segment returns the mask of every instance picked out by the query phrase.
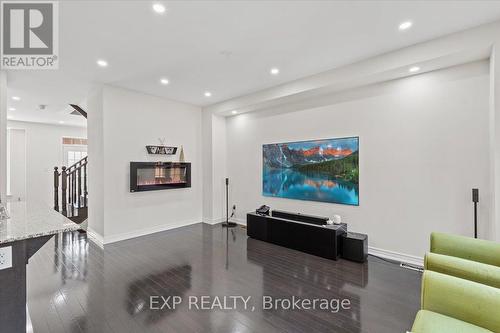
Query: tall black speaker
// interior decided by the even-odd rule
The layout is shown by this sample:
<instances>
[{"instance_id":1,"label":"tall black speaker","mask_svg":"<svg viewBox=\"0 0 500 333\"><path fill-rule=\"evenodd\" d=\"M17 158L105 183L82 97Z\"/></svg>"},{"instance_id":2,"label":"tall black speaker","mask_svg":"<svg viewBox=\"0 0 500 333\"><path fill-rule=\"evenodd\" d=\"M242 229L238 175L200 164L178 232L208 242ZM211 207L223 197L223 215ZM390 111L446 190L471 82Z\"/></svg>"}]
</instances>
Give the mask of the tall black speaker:
<instances>
[{"instance_id":1,"label":"tall black speaker","mask_svg":"<svg viewBox=\"0 0 500 333\"><path fill-rule=\"evenodd\" d=\"M477 238L477 205L479 201L479 189L472 189L472 199L474 206L474 238Z\"/></svg>"},{"instance_id":2,"label":"tall black speaker","mask_svg":"<svg viewBox=\"0 0 500 333\"><path fill-rule=\"evenodd\" d=\"M229 211L228 200L228 192L229 182L229 178L227 178L225 179L226 191L226 221L221 224L223 225L221 226L230 228L238 226L237 225L237 224L233 222L229 222L229 216L228 209Z\"/></svg>"}]
</instances>

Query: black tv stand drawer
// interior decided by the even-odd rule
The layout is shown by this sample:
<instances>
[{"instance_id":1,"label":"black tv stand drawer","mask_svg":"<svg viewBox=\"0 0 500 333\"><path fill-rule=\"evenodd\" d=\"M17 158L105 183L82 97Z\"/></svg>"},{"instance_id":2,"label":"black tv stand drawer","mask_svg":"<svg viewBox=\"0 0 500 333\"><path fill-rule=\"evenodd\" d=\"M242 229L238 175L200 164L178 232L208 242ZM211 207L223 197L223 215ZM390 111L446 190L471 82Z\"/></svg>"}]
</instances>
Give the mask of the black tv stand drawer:
<instances>
[{"instance_id":1,"label":"black tv stand drawer","mask_svg":"<svg viewBox=\"0 0 500 333\"><path fill-rule=\"evenodd\" d=\"M286 219L274 216L259 215L255 213L247 213L247 234L249 237L279 245L326 258L337 260L340 254L340 236L346 232L347 228L347 224L333 225L322 225L311 222L303 222L291 219ZM299 219L301 217L294 217ZM322 219L317 217L314 218Z\"/></svg>"}]
</instances>

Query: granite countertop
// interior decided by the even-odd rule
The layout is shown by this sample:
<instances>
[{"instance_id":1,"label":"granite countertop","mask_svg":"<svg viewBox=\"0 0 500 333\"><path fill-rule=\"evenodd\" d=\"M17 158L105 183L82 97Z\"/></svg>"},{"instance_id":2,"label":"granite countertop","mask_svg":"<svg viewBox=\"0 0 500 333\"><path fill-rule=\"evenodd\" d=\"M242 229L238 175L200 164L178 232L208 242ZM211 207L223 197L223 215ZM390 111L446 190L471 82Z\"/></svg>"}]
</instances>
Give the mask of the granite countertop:
<instances>
[{"instance_id":1,"label":"granite countertop","mask_svg":"<svg viewBox=\"0 0 500 333\"><path fill-rule=\"evenodd\" d=\"M7 204L7 208L10 218L5 220L0 220L0 244L21 240L60 233L60 232L75 231L84 227L84 224L79 225L73 222L44 203L20 202L11 202Z\"/></svg>"}]
</instances>

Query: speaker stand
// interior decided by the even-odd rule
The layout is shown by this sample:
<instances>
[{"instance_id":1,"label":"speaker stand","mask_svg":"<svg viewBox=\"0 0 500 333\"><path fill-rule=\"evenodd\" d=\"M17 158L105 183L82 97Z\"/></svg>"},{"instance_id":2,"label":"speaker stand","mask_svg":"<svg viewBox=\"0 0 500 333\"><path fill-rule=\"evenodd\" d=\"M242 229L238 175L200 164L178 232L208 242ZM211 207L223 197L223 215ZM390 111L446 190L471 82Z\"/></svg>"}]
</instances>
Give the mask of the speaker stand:
<instances>
[{"instance_id":1,"label":"speaker stand","mask_svg":"<svg viewBox=\"0 0 500 333\"><path fill-rule=\"evenodd\" d=\"M228 190L229 180L227 177L225 181L226 185L226 221L222 223L222 227L232 228L237 226L238 225L234 222L229 222L228 207Z\"/></svg>"},{"instance_id":2,"label":"speaker stand","mask_svg":"<svg viewBox=\"0 0 500 333\"><path fill-rule=\"evenodd\" d=\"M478 214L478 207L477 207L479 200L479 189L474 189L473 187L472 192L472 199L474 207L474 238L478 239L477 234Z\"/></svg>"},{"instance_id":3,"label":"speaker stand","mask_svg":"<svg viewBox=\"0 0 500 333\"><path fill-rule=\"evenodd\" d=\"M478 239L477 238L477 202L474 202L474 238Z\"/></svg>"}]
</instances>

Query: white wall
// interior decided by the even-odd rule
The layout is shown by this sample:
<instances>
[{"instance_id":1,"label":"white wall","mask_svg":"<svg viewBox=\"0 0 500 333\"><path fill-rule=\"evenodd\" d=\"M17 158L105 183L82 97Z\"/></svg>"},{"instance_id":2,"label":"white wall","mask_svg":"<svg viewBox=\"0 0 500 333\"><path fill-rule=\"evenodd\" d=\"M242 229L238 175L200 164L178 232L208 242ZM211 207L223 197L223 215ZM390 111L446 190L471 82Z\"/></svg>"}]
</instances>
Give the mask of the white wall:
<instances>
[{"instance_id":1,"label":"white wall","mask_svg":"<svg viewBox=\"0 0 500 333\"><path fill-rule=\"evenodd\" d=\"M7 180L7 114L7 75L4 70L0 70L0 200L6 200Z\"/></svg>"},{"instance_id":2,"label":"white wall","mask_svg":"<svg viewBox=\"0 0 500 333\"><path fill-rule=\"evenodd\" d=\"M99 242L103 242L104 232L104 185L104 148L103 125L103 94L102 87L98 86L93 89L89 95L86 102L87 106L88 142L88 193L88 230L90 235L98 238Z\"/></svg>"},{"instance_id":3,"label":"white wall","mask_svg":"<svg viewBox=\"0 0 500 333\"><path fill-rule=\"evenodd\" d=\"M226 130L226 118L224 117L215 115L209 112L203 112L203 133L203 144L202 148L203 152L203 222L211 224L218 223L224 220L225 214L225 178L227 177L226 162L226 140L225 136Z\"/></svg>"},{"instance_id":4,"label":"white wall","mask_svg":"<svg viewBox=\"0 0 500 333\"><path fill-rule=\"evenodd\" d=\"M26 201L26 132L24 129L16 129L8 128L7 131L7 183L7 199L13 201Z\"/></svg>"},{"instance_id":5,"label":"white wall","mask_svg":"<svg viewBox=\"0 0 500 333\"><path fill-rule=\"evenodd\" d=\"M492 214L490 219L492 224L492 231L496 236L496 241L500 241L500 38L497 33L497 38L492 49L490 60L490 171L491 181L493 188L492 192L491 205Z\"/></svg>"},{"instance_id":6,"label":"white wall","mask_svg":"<svg viewBox=\"0 0 500 333\"><path fill-rule=\"evenodd\" d=\"M206 223L212 223L213 219L213 168L213 145L212 141L213 131L212 121L213 115L209 112L202 112L202 180L203 184L202 207L202 211L203 221Z\"/></svg>"},{"instance_id":7,"label":"white wall","mask_svg":"<svg viewBox=\"0 0 500 333\"><path fill-rule=\"evenodd\" d=\"M86 128L80 127L53 125L38 123L12 121L8 120L7 127L14 129L24 129L26 132L26 183L27 185L26 200L31 201L42 202L53 207L53 172L55 166L61 167L63 164L63 154L62 137L74 137L83 138L87 137Z\"/></svg>"},{"instance_id":8,"label":"white wall","mask_svg":"<svg viewBox=\"0 0 500 333\"><path fill-rule=\"evenodd\" d=\"M487 62L479 62L358 89L316 100L321 106L286 114L286 107L259 113L244 114L227 119L227 163L232 185L231 203L238 204L238 218L245 219L245 213L265 203L273 208L329 216L337 213L342 215L350 230L369 234L369 246L414 256L422 257L428 248L429 233L435 230L472 235L472 219L471 188L477 187L481 189L480 221L480 234L488 239L490 201L488 113L489 81ZM266 197L262 197L262 144L347 136L360 136L360 207Z\"/></svg>"},{"instance_id":9,"label":"white wall","mask_svg":"<svg viewBox=\"0 0 500 333\"><path fill-rule=\"evenodd\" d=\"M96 159L102 159L103 163L101 170L92 169L92 174L102 171L104 175L103 184L104 238L105 243L138 236L153 232L202 221L201 144L201 108L123 89L106 86L103 88L102 129L103 152L92 145L99 144L99 134L94 136L94 122L89 122L89 138L97 138L89 141L89 165ZM151 144L159 144L158 138L166 138L166 144L184 148L186 162L192 162L192 188L130 193L129 188L129 162L134 161L178 161L179 154L172 156L148 155L144 146ZM89 105L89 115L98 109Z\"/></svg>"},{"instance_id":10,"label":"white wall","mask_svg":"<svg viewBox=\"0 0 500 333\"><path fill-rule=\"evenodd\" d=\"M224 220L226 215L225 183L225 179L228 175L226 161L227 163L226 150L227 145L226 138L226 121L225 117L215 116L213 118L213 130L215 134L213 135L212 140L214 148L212 153L213 163L213 196L212 194L213 202L212 201L213 209L213 220L218 222Z\"/></svg>"}]
</instances>

